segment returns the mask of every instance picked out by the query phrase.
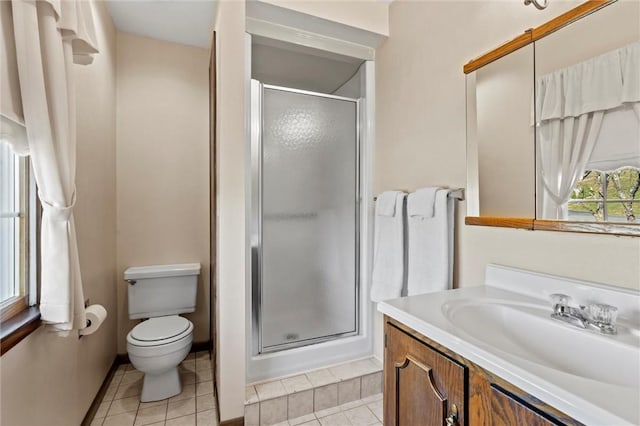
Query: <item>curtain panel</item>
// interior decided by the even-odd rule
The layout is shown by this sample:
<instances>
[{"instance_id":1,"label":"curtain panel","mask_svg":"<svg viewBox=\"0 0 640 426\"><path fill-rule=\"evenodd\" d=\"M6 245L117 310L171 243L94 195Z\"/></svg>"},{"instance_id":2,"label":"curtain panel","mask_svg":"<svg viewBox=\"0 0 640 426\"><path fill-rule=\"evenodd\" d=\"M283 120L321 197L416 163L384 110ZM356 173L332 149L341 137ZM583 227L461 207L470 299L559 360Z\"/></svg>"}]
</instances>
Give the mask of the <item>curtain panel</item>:
<instances>
[{"instance_id":1,"label":"curtain panel","mask_svg":"<svg viewBox=\"0 0 640 426\"><path fill-rule=\"evenodd\" d=\"M41 318L53 330L65 335L71 330L84 328L86 324L83 293L73 213L75 198L76 146L76 116L74 76L74 64L90 64L97 52L91 5L89 1L40 0L13 0L0 2L2 23L0 52L3 59L0 86L3 92L0 116L0 136L20 154L29 154L43 210L41 226L40 255L41 278L40 301Z\"/></svg>"},{"instance_id":2,"label":"curtain panel","mask_svg":"<svg viewBox=\"0 0 640 426\"><path fill-rule=\"evenodd\" d=\"M540 77L536 81L535 111L538 158L540 166L540 181L543 187L539 209L542 218L564 220L568 218L568 202L574 187L587 169L610 170L627 165L640 164L640 58L640 41L588 60Z\"/></svg>"},{"instance_id":3,"label":"curtain panel","mask_svg":"<svg viewBox=\"0 0 640 426\"><path fill-rule=\"evenodd\" d=\"M541 166L541 177L544 187L542 198L542 217L545 219L568 220L568 202L573 188L583 175L587 163L594 149L598 136L604 114L603 110L583 114L578 117L570 117L560 120L551 120L538 128L538 139L539 159Z\"/></svg>"}]
</instances>

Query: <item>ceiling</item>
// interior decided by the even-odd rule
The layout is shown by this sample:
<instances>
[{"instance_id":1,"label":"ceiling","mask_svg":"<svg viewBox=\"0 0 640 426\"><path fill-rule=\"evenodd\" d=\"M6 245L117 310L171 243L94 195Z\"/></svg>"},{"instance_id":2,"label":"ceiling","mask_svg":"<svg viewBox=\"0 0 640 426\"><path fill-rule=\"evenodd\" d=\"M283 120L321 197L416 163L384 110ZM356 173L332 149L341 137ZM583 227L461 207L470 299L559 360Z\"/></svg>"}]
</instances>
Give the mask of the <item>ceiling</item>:
<instances>
[{"instance_id":1,"label":"ceiling","mask_svg":"<svg viewBox=\"0 0 640 426\"><path fill-rule=\"evenodd\" d=\"M361 64L362 60L307 47L298 46L261 37L253 36L252 77L266 83L325 93L332 93L355 74ZM205 48L209 47L218 0L106 0L107 6L117 29L124 32L161 40Z\"/></svg>"},{"instance_id":2,"label":"ceiling","mask_svg":"<svg viewBox=\"0 0 640 426\"><path fill-rule=\"evenodd\" d=\"M252 78L256 79L263 83L330 94L340 87L356 73L363 60L320 50L257 36L252 36Z\"/></svg>"},{"instance_id":3,"label":"ceiling","mask_svg":"<svg viewBox=\"0 0 640 426\"><path fill-rule=\"evenodd\" d=\"M145 36L151 38L199 47L208 48L213 26L217 4L217 0L138 0L134 1L128 0L107 0L107 5L116 27L120 31Z\"/></svg>"}]
</instances>

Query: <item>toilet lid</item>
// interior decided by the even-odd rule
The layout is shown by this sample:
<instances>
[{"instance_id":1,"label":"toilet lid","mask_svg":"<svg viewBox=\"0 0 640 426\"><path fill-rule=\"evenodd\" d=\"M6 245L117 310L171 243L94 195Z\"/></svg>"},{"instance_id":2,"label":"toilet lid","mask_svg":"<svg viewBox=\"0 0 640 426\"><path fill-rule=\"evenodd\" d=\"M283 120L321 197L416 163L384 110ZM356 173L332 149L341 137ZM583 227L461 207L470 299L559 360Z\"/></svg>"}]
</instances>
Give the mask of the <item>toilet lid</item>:
<instances>
[{"instance_id":1,"label":"toilet lid","mask_svg":"<svg viewBox=\"0 0 640 426\"><path fill-rule=\"evenodd\" d=\"M170 316L152 318L139 324L132 330L131 335L134 339L143 342L150 342L168 339L178 335L186 331L189 327L189 321L185 318L176 315Z\"/></svg>"}]
</instances>

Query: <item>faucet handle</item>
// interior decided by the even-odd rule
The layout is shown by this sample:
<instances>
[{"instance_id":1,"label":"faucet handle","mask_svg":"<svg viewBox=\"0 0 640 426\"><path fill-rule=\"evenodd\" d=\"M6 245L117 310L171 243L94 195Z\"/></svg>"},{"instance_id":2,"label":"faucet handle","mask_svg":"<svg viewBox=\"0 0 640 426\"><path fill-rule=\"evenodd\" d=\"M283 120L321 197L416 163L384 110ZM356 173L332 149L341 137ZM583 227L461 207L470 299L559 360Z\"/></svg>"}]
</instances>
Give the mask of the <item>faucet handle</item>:
<instances>
[{"instance_id":1,"label":"faucet handle","mask_svg":"<svg viewBox=\"0 0 640 426\"><path fill-rule=\"evenodd\" d=\"M559 307L563 308L568 306L571 299L570 296L563 294L555 293L557 294L552 294L550 295L551 303L554 308Z\"/></svg>"},{"instance_id":2,"label":"faucet handle","mask_svg":"<svg viewBox=\"0 0 640 426\"><path fill-rule=\"evenodd\" d=\"M588 307L590 318L593 322L598 323L602 325L609 326L614 326L617 318L618 309L613 306L605 304L599 304L590 304Z\"/></svg>"}]
</instances>

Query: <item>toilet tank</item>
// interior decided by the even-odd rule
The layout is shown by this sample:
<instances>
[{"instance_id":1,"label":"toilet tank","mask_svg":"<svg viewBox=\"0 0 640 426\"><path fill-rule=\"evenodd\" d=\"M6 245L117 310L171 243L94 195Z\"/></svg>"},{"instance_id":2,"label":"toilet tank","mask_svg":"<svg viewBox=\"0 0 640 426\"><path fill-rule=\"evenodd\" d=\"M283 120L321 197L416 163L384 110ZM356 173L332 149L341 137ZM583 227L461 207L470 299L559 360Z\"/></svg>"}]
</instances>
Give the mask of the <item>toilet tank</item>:
<instances>
[{"instance_id":1,"label":"toilet tank","mask_svg":"<svg viewBox=\"0 0 640 426\"><path fill-rule=\"evenodd\" d=\"M146 318L194 312L196 307L197 282L201 267L199 263L187 264L159 265L131 267L124 271L124 278L128 283L128 304L129 318L133 319Z\"/></svg>"}]
</instances>

